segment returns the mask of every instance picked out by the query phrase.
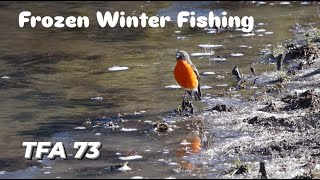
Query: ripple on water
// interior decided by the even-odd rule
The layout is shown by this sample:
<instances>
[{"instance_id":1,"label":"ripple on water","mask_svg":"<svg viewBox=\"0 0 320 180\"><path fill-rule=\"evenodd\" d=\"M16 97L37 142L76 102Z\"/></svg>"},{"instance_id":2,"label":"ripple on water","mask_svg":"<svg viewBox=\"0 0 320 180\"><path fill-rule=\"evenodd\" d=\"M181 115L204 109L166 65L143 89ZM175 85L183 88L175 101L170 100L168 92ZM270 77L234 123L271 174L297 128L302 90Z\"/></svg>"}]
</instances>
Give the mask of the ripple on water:
<instances>
[{"instance_id":1,"label":"ripple on water","mask_svg":"<svg viewBox=\"0 0 320 180\"><path fill-rule=\"evenodd\" d=\"M129 132L133 131L137 131L137 129L135 128L121 128L120 131Z\"/></svg>"},{"instance_id":2,"label":"ripple on water","mask_svg":"<svg viewBox=\"0 0 320 180\"><path fill-rule=\"evenodd\" d=\"M167 86L164 87L167 88L178 89L182 87L178 85L177 85L169 85Z\"/></svg>"},{"instance_id":3,"label":"ripple on water","mask_svg":"<svg viewBox=\"0 0 320 180\"><path fill-rule=\"evenodd\" d=\"M269 35L275 33L273 32L264 32L264 34Z\"/></svg>"},{"instance_id":4,"label":"ripple on water","mask_svg":"<svg viewBox=\"0 0 320 180\"><path fill-rule=\"evenodd\" d=\"M90 99L93 100L102 101L103 99L103 97L94 97Z\"/></svg>"},{"instance_id":5,"label":"ripple on water","mask_svg":"<svg viewBox=\"0 0 320 180\"><path fill-rule=\"evenodd\" d=\"M200 44L197 46L204 48L214 48L221 47L224 45L220 45L208 44Z\"/></svg>"},{"instance_id":6,"label":"ripple on water","mask_svg":"<svg viewBox=\"0 0 320 180\"><path fill-rule=\"evenodd\" d=\"M143 179L143 177L141 176L135 176L131 177L131 179Z\"/></svg>"},{"instance_id":7,"label":"ripple on water","mask_svg":"<svg viewBox=\"0 0 320 180\"><path fill-rule=\"evenodd\" d=\"M213 87L210 86L205 85L201 86L201 89L211 89Z\"/></svg>"},{"instance_id":8,"label":"ripple on water","mask_svg":"<svg viewBox=\"0 0 320 180\"><path fill-rule=\"evenodd\" d=\"M245 54L241 53L233 53L229 55L236 57L243 56Z\"/></svg>"},{"instance_id":9,"label":"ripple on water","mask_svg":"<svg viewBox=\"0 0 320 180\"><path fill-rule=\"evenodd\" d=\"M226 58L214 57L215 58L211 58L208 60L213 61L226 61L227 59Z\"/></svg>"},{"instance_id":10,"label":"ripple on water","mask_svg":"<svg viewBox=\"0 0 320 180\"><path fill-rule=\"evenodd\" d=\"M127 67L115 66L111 66L113 67L109 67L108 70L111 71L122 71L130 69Z\"/></svg>"},{"instance_id":11,"label":"ripple on water","mask_svg":"<svg viewBox=\"0 0 320 180\"><path fill-rule=\"evenodd\" d=\"M285 1L281 2L278 4L283 5L290 5L292 3Z\"/></svg>"},{"instance_id":12,"label":"ripple on water","mask_svg":"<svg viewBox=\"0 0 320 180\"><path fill-rule=\"evenodd\" d=\"M247 37L254 36L256 35L253 33L248 33L246 34L242 34L243 37Z\"/></svg>"},{"instance_id":13,"label":"ripple on water","mask_svg":"<svg viewBox=\"0 0 320 180\"><path fill-rule=\"evenodd\" d=\"M192 56L208 56L213 55L213 53L207 52L203 52L199 53L195 53L189 54Z\"/></svg>"},{"instance_id":14,"label":"ripple on water","mask_svg":"<svg viewBox=\"0 0 320 180\"><path fill-rule=\"evenodd\" d=\"M142 156L140 155L135 155L131 156L119 157L120 160L131 160L142 159Z\"/></svg>"},{"instance_id":15,"label":"ripple on water","mask_svg":"<svg viewBox=\"0 0 320 180\"><path fill-rule=\"evenodd\" d=\"M205 72L202 74L207 75L214 75L216 73L214 72Z\"/></svg>"},{"instance_id":16,"label":"ripple on water","mask_svg":"<svg viewBox=\"0 0 320 180\"><path fill-rule=\"evenodd\" d=\"M259 29L255 30L255 32L266 32L266 30L264 29Z\"/></svg>"}]
</instances>

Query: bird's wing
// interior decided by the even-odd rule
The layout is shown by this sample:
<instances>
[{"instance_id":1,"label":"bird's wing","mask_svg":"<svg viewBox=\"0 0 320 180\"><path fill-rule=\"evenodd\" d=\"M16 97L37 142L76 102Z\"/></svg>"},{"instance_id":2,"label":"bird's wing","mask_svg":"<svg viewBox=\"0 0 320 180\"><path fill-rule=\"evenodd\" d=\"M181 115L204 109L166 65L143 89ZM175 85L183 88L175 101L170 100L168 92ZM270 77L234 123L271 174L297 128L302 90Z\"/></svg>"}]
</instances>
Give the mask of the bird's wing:
<instances>
[{"instance_id":1,"label":"bird's wing","mask_svg":"<svg viewBox=\"0 0 320 180\"><path fill-rule=\"evenodd\" d=\"M197 76L197 79L200 80L200 75L196 67L192 62L190 58L190 55L185 51L181 50L180 53L181 51L184 55L186 60L191 66L193 70Z\"/></svg>"},{"instance_id":2,"label":"bird's wing","mask_svg":"<svg viewBox=\"0 0 320 180\"><path fill-rule=\"evenodd\" d=\"M197 77L198 83L197 91L196 91L194 95L195 95L196 100L201 100L202 98L202 92L200 82L200 75L196 67L192 62L190 58L189 54L186 53L186 59L187 61L191 66Z\"/></svg>"},{"instance_id":3,"label":"bird's wing","mask_svg":"<svg viewBox=\"0 0 320 180\"><path fill-rule=\"evenodd\" d=\"M200 75L197 69L193 64L192 67L192 68L195 73L196 73L198 80L200 79Z\"/></svg>"},{"instance_id":4,"label":"bird's wing","mask_svg":"<svg viewBox=\"0 0 320 180\"><path fill-rule=\"evenodd\" d=\"M198 80L200 79L200 75L196 67L188 57L187 60L187 61L191 66L193 70L197 76Z\"/></svg>"}]
</instances>

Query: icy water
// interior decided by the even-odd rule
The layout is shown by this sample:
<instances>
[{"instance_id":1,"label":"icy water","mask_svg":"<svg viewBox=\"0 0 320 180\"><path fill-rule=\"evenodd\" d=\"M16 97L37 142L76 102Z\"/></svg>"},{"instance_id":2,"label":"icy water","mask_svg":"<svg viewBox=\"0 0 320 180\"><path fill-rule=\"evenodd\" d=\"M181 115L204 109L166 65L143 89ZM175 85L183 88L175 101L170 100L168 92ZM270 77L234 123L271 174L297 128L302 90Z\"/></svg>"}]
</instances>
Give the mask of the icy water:
<instances>
[{"instance_id":1,"label":"icy water","mask_svg":"<svg viewBox=\"0 0 320 180\"><path fill-rule=\"evenodd\" d=\"M188 157L200 153L197 143L198 136L194 132L193 123L204 120L211 121L211 125L220 127L209 132L215 136L217 146L221 146L221 152L228 151L227 141L243 137L243 128L234 125L234 119L223 121L225 115L211 115L203 111L218 99L219 94L229 91L236 83L231 73L233 66L238 65L244 74L250 74L249 66L253 65L259 73L276 69L274 64L257 63L263 54L261 50L267 47L272 50L276 44L293 37L293 33L289 30L296 22L315 23L319 21L317 5L296 3L286 4L251 4L223 2L36 2L0 2L1 21L0 46L0 120L0 178L99 178L167 178L220 177L219 171L226 168L222 165L213 168L208 159L215 158L219 162L233 162L237 158L231 159L225 158L212 150L199 157L202 163L194 163ZM252 15L255 21L254 37L240 31L221 32L217 34L207 33L211 30L193 29L186 26L180 30L175 24L167 24L165 28L100 28L96 23L95 14L99 10L103 12L121 10L125 11L127 15L138 15L144 12L148 15L167 15L174 16L182 10L194 11L200 15L205 15L211 10L218 14L227 10L228 15L239 16ZM184 117L176 116L173 110L181 104L183 89L169 88L176 84L172 73L175 63L175 52L180 48L192 54L205 52L200 44L223 45L214 49L213 57L221 56L227 61L210 61L205 57L192 56L192 60L200 72L204 95L204 101L195 103L196 109L194 117ZM28 10L37 15L75 15L87 15L90 19L90 27L86 29L18 28L18 14L24 10ZM25 150L22 146L23 141L37 141L64 142L69 160L55 160L29 161L24 159ZM73 160L75 152L72 144L77 141L102 142L101 158L97 160ZM262 89L254 89L249 92L243 90L231 92L235 99L220 100L246 108L238 114L239 118L245 117L254 108L242 102L241 98ZM127 151L132 151L143 158L129 161L128 166L133 169L127 172L111 171L107 168L126 162L120 159ZM173 131L163 136L153 132L153 122L164 121L176 126ZM180 142L185 139L194 143L189 145L190 153L182 151L187 147ZM87 118L91 118L92 126L86 129L76 128L82 127ZM108 127L110 121L120 126L112 129ZM113 71L115 66L126 67L119 71ZM231 53L242 53L244 56L232 56ZM133 131L124 131L129 127Z\"/></svg>"}]
</instances>

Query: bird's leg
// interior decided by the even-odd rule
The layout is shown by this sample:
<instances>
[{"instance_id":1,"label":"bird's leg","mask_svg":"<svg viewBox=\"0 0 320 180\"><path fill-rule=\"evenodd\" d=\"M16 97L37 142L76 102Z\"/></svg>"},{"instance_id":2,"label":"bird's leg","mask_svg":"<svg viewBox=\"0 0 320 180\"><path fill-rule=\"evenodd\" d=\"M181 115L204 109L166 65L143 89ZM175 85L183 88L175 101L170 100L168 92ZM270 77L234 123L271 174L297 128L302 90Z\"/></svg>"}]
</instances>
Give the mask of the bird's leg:
<instances>
[{"instance_id":1,"label":"bird's leg","mask_svg":"<svg viewBox=\"0 0 320 180\"><path fill-rule=\"evenodd\" d=\"M194 108L192 102L192 92L190 96L190 101L188 103L188 107L190 107L190 113L193 114Z\"/></svg>"},{"instance_id":2,"label":"bird's leg","mask_svg":"<svg viewBox=\"0 0 320 180\"><path fill-rule=\"evenodd\" d=\"M193 114L194 112L194 108L192 102L190 102L190 113Z\"/></svg>"},{"instance_id":3,"label":"bird's leg","mask_svg":"<svg viewBox=\"0 0 320 180\"><path fill-rule=\"evenodd\" d=\"M187 92L186 90L183 96L182 105L182 113L185 109L186 107L185 104L186 106L185 101L185 97Z\"/></svg>"}]
</instances>

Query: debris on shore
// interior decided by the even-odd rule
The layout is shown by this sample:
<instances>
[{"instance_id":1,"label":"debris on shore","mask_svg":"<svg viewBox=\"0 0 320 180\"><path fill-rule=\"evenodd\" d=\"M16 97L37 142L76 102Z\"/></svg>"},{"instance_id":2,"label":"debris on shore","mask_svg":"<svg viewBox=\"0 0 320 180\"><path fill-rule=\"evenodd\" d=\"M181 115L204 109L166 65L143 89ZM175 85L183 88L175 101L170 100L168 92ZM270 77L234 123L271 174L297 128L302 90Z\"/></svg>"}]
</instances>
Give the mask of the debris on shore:
<instances>
[{"instance_id":1,"label":"debris on shore","mask_svg":"<svg viewBox=\"0 0 320 180\"><path fill-rule=\"evenodd\" d=\"M310 89L298 95L297 93L293 95L289 95L283 98L282 97L282 101L289 104L290 105L286 106L286 109L292 109L290 110L299 109L304 109L308 108L313 110L317 108L319 108L320 103L320 99L319 94L318 94L313 90L315 89Z\"/></svg>"},{"instance_id":2,"label":"debris on shore","mask_svg":"<svg viewBox=\"0 0 320 180\"><path fill-rule=\"evenodd\" d=\"M231 107L227 107L229 106L222 104L223 105L219 105L221 104L217 105L210 109L210 111L214 111L223 112L221 111L229 112L233 111L233 108Z\"/></svg>"}]
</instances>

